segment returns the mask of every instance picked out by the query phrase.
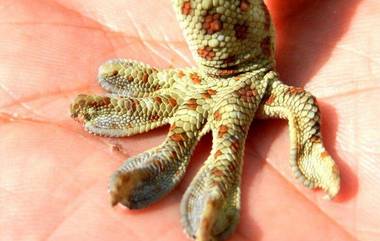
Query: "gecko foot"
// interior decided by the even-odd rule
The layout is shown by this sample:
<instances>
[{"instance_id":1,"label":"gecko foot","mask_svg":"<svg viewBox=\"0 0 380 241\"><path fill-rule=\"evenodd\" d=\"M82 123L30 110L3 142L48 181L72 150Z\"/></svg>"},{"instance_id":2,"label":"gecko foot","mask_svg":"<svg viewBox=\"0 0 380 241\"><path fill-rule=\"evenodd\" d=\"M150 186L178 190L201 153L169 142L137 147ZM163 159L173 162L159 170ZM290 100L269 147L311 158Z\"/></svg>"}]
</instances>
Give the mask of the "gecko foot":
<instances>
[{"instance_id":1,"label":"gecko foot","mask_svg":"<svg viewBox=\"0 0 380 241\"><path fill-rule=\"evenodd\" d=\"M321 188L328 193L328 198L333 198L339 190L339 172L333 160L323 147L321 139L319 109L315 97L301 88L284 85L280 80L275 70L273 28L269 12L263 0L204 1L186 0L173 0L173 6L198 67L175 69L158 69L129 59L117 59L108 61L99 68L98 79L100 86L108 92L108 96L79 95L70 108L72 117L83 122L86 130L94 134L112 137L129 136L145 132L166 124L170 124L169 132L164 142L159 146L129 159L112 175L109 186L112 206L119 203L131 209L143 208L158 200L173 189L183 177L196 144L207 131L212 131L213 143L212 153L190 185L181 201L181 216L183 225L187 234L198 241L223 240L230 236L238 224L240 207L240 188L245 140L253 118L280 118L289 120L291 156L290 163L295 174L308 188Z\"/></svg>"}]
</instances>

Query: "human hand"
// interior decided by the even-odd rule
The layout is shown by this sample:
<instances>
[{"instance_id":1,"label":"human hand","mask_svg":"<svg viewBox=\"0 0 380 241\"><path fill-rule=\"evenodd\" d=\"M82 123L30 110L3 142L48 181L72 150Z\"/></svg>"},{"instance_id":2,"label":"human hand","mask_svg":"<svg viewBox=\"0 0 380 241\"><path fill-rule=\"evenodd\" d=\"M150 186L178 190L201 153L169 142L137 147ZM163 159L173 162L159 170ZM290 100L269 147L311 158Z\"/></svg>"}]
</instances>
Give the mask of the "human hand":
<instances>
[{"instance_id":1,"label":"human hand","mask_svg":"<svg viewBox=\"0 0 380 241\"><path fill-rule=\"evenodd\" d=\"M119 207L111 209L106 184L112 172L127 158L159 144L167 132L166 128L133 137L118 139L95 137L86 132L69 117L69 104L78 93L102 92L95 79L98 66L106 60L117 57L136 59L158 67L194 65L177 23L169 1L116 0L108 3L104 1L10 1L2 0L0 12L2 39L0 50L2 55L0 89L0 125L2 136L0 144L0 240L187 240L180 225L179 206L181 197L189 182L208 155L211 137L205 137L199 144L184 181L167 197L147 209L131 211ZM379 158L379 125L375 122L380 116L378 104L379 48L376 44L380 37L376 28L380 17L375 11L380 5L374 2L346 1L322 2L294 0L288 1L270 0L268 4L275 21L278 39L277 51L278 69L285 83L304 87L317 96L322 112L322 131L327 148L338 163L342 176L342 189L336 200L329 202L321 200L321 194L306 189L293 178L288 163L288 129L283 121L254 121L246 145L242 195L241 221L231 240L346 240L374 240L378 234L379 210L378 174L380 170L376 162Z\"/></svg>"}]
</instances>

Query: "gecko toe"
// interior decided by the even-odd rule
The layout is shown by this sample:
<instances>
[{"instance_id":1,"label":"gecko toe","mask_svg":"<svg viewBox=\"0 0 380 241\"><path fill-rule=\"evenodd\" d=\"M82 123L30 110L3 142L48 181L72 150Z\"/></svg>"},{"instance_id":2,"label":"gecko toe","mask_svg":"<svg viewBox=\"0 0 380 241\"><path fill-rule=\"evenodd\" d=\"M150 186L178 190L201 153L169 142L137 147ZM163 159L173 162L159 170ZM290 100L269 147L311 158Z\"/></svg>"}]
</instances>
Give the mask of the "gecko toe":
<instances>
[{"instance_id":1,"label":"gecko toe","mask_svg":"<svg viewBox=\"0 0 380 241\"><path fill-rule=\"evenodd\" d=\"M299 163L299 170L303 173L304 177L304 186L311 188L320 188L328 194L323 198L328 199L332 199L336 196L340 189L340 175L339 170L337 166L332 158L323 146L321 142L317 142L312 144L308 151L301 156Z\"/></svg>"},{"instance_id":2,"label":"gecko toe","mask_svg":"<svg viewBox=\"0 0 380 241\"><path fill-rule=\"evenodd\" d=\"M130 209L136 209L144 207L138 202L134 199L135 192L137 188L143 184L144 175L141 171L127 172L124 173L120 171L116 171L112 176L110 181L109 190L111 198L111 205L114 206L119 203L126 207Z\"/></svg>"}]
</instances>

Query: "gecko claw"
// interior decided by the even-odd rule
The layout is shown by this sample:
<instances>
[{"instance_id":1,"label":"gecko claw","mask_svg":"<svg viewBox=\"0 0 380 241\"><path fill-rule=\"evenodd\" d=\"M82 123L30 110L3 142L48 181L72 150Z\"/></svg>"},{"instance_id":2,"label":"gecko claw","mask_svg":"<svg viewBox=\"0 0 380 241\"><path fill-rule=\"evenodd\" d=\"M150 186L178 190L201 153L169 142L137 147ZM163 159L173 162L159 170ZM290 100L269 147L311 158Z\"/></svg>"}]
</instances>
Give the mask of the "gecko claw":
<instances>
[{"instance_id":1,"label":"gecko claw","mask_svg":"<svg viewBox=\"0 0 380 241\"><path fill-rule=\"evenodd\" d=\"M109 186L109 190L111 198L111 206L115 206L119 203L120 203L124 206L130 209L134 209L134 208L131 201L130 200L131 196L133 196L133 190L137 185L140 181L138 175L134 175L131 173L123 173L117 170L111 178L110 184Z\"/></svg>"},{"instance_id":2,"label":"gecko claw","mask_svg":"<svg viewBox=\"0 0 380 241\"><path fill-rule=\"evenodd\" d=\"M112 207L114 207L118 204L120 200L120 196L118 195L114 192L110 192L111 199L110 202Z\"/></svg>"}]
</instances>

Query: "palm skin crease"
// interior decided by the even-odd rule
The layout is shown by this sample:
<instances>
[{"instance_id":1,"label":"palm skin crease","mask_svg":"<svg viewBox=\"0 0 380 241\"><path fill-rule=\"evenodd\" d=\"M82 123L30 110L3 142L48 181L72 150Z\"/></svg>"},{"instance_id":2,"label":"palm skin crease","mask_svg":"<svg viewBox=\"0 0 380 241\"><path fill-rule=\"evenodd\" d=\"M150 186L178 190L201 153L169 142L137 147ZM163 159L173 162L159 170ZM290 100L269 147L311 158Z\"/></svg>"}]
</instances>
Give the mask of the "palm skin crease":
<instances>
[{"instance_id":1,"label":"palm skin crease","mask_svg":"<svg viewBox=\"0 0 380 241\"><path fill-rule=\"evenodd\" d=\"M240 201L240 188L244 147L248 130L253 118L280 118L288 120L290 131L290 165L295 176L308 188L322 188L327 194L327 198L331 199L338 193L340 186L339 172L333 160L324 148L321 137L319 109L315 97L301 88L287 86L281 82L275 70L273 29L267 8L261 0L192 1L172 0L174 9L197 64L197 68L171 69L162 70L131 60L117 59L106 62L99 69L98 80L100 85L111 94L107 96L79 95L71 105L72 117L84 123L85 129L91 133L102 136L117 137L129 136L147 131L166 124L170 124L170 129L167 137L161 145L129 159L112 175L109 186L112 205L121 204L131 209L143 208L158 200L171 191L183 177L196 144L205 133L211 131L213 138L212 152L189 186L181 202L181 220L187 235L199 241L226 239L231 235L239 221Z\"/></svg>"}]
</instances>

